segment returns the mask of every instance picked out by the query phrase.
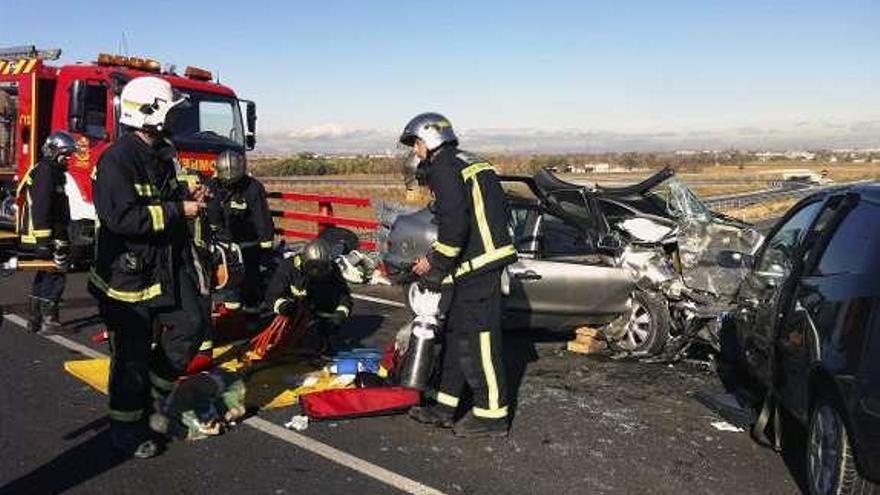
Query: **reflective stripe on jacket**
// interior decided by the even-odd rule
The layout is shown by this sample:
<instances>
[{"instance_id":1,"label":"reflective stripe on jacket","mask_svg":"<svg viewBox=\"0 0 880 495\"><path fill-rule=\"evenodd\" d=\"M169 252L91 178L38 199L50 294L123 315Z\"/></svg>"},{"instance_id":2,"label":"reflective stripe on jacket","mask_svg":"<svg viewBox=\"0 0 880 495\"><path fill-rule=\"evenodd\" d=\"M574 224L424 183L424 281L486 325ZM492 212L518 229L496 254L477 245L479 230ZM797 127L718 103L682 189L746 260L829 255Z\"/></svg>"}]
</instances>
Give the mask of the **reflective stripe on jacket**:
<instances>
[{"instance_id":1,"label":"reflective stripe on jacket","mask_svg":"<svg viewBox=\"0 0 880 495\"><path fill-rule=\"evenodd\" d=\"M47 160L42 160L36 164L22 177L18 190L18 201L20 210L16 225L22 247L26 249L49 244L55 239L68 240L67 227L70 221L69 202L65 190L66 178L63 168Z\"/></svg>"},{"instance_id":2,"label":"reflective stripe on jacket","mask_svg":"<svg viewBox=\"0 0 880 495\"><path fill-rule=\"evenodd\" d=\"M124 136L106 150L99 160L93 180L93 193L96 212L95 241L95 259L90 275L90 290L96 295L130 303L149 302L156 305L173 305L175 264L185 259L189 238L180 202L186 197L186 187L177 180L171 147L150 147L132 132Z\"/></svg>"},{"instance_id":3,"label":"reflective stripe on jacket","mask_svg":"<svg viewBox=\"0 0 880 495\"><path fill-rule=\"evenodd\" d=\"M494 168L489 162L475 155L458 150L451 146L445 146L434 152L428 171L428 183L435 197L435 213L438 224L438 240L433 244L429 259L431 265L446 275L444 283L450 283L455 279L460 279L502 267L515 261L517 257L509 227L510 216L506 197Z\"/></svg>"}]
</instances>

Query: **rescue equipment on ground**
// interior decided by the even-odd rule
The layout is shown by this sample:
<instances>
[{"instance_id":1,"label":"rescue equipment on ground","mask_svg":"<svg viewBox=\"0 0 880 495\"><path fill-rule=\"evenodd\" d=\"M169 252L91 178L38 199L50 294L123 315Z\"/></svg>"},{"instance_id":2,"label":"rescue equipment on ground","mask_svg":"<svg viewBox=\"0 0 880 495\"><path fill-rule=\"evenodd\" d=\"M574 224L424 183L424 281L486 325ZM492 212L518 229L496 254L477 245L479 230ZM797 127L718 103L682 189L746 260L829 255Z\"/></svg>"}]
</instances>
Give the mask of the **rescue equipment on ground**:
<instances>
[{"instance_id":1,"label":"rescue equipment on ground","mask_svg":"<svg viewBox=\"0 0 880 495\"><path fill-rule=\"evenodd\" d=\"M246 353L245 362L252 362L264 360L271 351L284 345L295 347L308 331L309 321L308 312L301 305L292 317L277 315L266 328L250 340L250 350Z\"/></svg>"},{"instance_id":2,"label":"rescue equipment on ground","mask_svg":"<svg viewBox=\"0 0 880 495\"><path fill-rule=\"evenodd\" d=\"M398 386L328 390L313 393L300 397L300 401L305 414L312 420L324 420L350 418L400 413L419 403L421 399L421 395L419 391L409 388Z\"/></svg>"},{"instance_id":3,"label":"rescue equipment on ground","mask_svg":"<svg viewBox=\"0 0 880 495\"><path fill-rule=\"evenodd\" d=\"M400 371L400 378L399 383L403 386L419 390L423 390L427 388L433 367L435 335L439 325L438 317L441 294L422 288L417 284L411 284L409 298L413 311L416 315L411 324L411 333Z\"/></svg>"}]
</instances>

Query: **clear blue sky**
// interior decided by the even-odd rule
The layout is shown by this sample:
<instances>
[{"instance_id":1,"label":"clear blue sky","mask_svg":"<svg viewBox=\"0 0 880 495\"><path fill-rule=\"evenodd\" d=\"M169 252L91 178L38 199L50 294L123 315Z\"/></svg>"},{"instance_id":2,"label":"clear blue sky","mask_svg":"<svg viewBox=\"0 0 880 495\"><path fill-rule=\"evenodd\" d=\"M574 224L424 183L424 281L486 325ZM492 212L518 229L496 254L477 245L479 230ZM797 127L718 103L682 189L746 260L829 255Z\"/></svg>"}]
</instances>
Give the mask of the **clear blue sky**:
<instances>
[{"instance_id":1,"label":"clear blue sky","mask_svg":"<svg viewBox=\"0 0 880 495\"><path fill-rule=\"evenodd\" d=\"M448 113L463 128L590 129L639 132L655 128L700 129L824 120L855 121L880 117L880 4L877 0L799 1L533 1L529 2L307 1L95 1L0 0L0 46L28 43L63 48L65 61L93 60L98 51L117 51L124 31L131 54L149 56L181 66L191 64L213 69L242 96L258 100L262 130L278 131L332 124L355 128L395 129L414 113L428 108Z\"/></svg>"}]
</instances>

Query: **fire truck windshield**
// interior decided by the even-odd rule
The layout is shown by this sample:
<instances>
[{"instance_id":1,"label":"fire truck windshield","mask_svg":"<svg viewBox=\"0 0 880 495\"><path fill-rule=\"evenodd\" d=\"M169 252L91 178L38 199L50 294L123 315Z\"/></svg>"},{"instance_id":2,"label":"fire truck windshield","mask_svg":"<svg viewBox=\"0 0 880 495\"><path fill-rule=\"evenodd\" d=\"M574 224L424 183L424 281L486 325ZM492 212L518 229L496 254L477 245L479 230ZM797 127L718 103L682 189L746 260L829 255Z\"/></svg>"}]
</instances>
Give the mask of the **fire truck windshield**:
<instances>
[{"instance_id":1,"label":"fire truck windshield","mask_svg":"<svg viewBox=\"0 0 880 495\"><path fill-rule=\"evenodd\" d=\"M241 112L238 101L234 98L198 91L190 91L185 93L189 98L189 103L175 109L169 116L168 126L173 140L177 143L188 143L192 144L211 143L230 145L238 147L244 147L245 143Z\"/></svg>"}]
</instances>

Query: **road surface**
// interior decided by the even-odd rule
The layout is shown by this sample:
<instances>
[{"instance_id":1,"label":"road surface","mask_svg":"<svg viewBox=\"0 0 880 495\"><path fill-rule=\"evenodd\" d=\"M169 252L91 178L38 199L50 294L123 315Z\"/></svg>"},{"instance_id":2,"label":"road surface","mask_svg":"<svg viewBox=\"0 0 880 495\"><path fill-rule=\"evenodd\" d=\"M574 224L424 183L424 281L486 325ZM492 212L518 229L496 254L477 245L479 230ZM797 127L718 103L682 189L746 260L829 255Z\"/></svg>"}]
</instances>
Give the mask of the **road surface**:
<instances>
[{"instance_id":1,"label":"road surface","mask_svg":"<svg viewBox=\"0 0 880 495\"><path fill-rule=\"evenodd\" d=\"M328 494L347 493L552 494L685 493L693 494L798 493L799 454L780 456L753 444L747 433L717 430L712 424L722 419L695 399L696 394L717 392L720 387L714 373L703 367L681 363L674 366L628 362L563 353L564 335L523 331L505 334L506 373L514 391L514 424L508 439L455 439L448 430L431 429L399 416L313 423L301 435L279 427L299 410L295 407L264 412L224 436L196 442L172 444L165 454L152 460L119 462L110 455L106 422L106 398L62 371L64 361L83 357L81 353L108 353L105 344L92 344L89 337L99 328L82 273L71 277L62 316L69 329L52 338L28 334L20 327L30 275L20 274L1 280L0 302L7 313L0 331L0 494L82 493L147 494L157 493ZM395 288L356 288L359 298L348 330L368 345L383 345L407 318Z\"/></svg>"}]
</instances>

